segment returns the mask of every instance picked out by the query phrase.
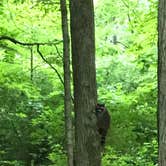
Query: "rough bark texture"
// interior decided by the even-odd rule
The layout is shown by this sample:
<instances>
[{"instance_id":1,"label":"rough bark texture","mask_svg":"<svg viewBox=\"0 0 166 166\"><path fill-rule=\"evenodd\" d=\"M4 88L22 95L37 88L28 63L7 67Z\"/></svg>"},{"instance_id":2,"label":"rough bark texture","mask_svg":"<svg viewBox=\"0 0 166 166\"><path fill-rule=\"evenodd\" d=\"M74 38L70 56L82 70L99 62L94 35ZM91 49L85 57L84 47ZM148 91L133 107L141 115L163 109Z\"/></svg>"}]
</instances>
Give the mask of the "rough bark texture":
<instances>
[{"instance_id":1,"label":"rough bark texture","mask_svg":"<svg viewBox=\"0 0 166 166\"><path fill-rule=\"evenodd\" d=\"M166 1L164 0L159 0L159 4L158 21L158 130L159 151L159 166L166 166Z\"/></svg>"},{"instance_id":2,"label":"rough bark texture","mask_svg":"<svg viewBox=\"0 0 166 166\"><path fill-rule=\"evenodd\" d=\"M63 42L63 48L64 72L64 84L65 96L64 100L65 110L65 126L66 138L67 148L68 162L68 166L73 166L73 129L72 125L71 108L71 96L70 79L70 44L68 27L67 14L66 0L60 0L61 10L62 20L62 24Z\"/></svg>"},{"instance_id":3,"label":"rough bark texture","mask_svg":"<svg viewBox=\"0 0 166 166\"><path fill-rule=\"evenodd\" d=\"M76 147L75 158L75 166L100 166L100 158L99 137L97 133L96 124L95 107L97 98L96 83L95 55L94 27L94 15L93 0L70 0L71 26L72 53L73 76L74 80L74 99L75 121L75 143Z\"/></svg>"}]
</instances>

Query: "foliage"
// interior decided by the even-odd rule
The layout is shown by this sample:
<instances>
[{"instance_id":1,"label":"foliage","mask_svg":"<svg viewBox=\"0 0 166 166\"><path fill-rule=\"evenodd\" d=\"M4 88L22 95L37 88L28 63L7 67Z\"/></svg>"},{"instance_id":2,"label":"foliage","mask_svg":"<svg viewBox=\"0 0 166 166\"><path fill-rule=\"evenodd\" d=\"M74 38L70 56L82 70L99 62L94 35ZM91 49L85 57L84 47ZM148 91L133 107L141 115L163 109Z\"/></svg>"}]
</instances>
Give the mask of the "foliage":
<instances>
[{"instance_id":1,"label":"foliage","mask_svg":"<svg viewBox=\"0 0 166 166\"><path fill-rule=\"evenodd\" d=\"M55 165L54 164L58 166L59 165L67 165L66 154L64 152L62 147L60 146L62 145L57 144L56 145L52 147L52 151L49 155L48 158L52 161L53 165L51 166Z\"/></svg>"},{"instance_id":2,"label":"foliage","mask_svg":"<svg viewBox=\"0 0 166 166\"><path fill-rule=\"evenodd\" d=\"M102 162L104 166L110 166L108 165L118 166L120 165L125 166L129 166L127 165L134 166L153 166L157 164L157 158L158 148L156 140L152 140L152 141L148 143L144 143L144 145L143 146L139 148L133 149L133 153L132 155L128 154L122 154L115 151L110 147L108 146L105 154L103 154Z\"/></svg>"},{"instance_id":3,"label":"foliage","mask_svg":"<svg viewBox=\"0 0 166 166\"><path fill-rule=\"evenodd\" d=\"M107 145L111 145L112 149L108 149L103 157L103 165L155 165L157 162L157 135L156 108L157 98L156 69L157 63L156 50L157 33L156 29L157 7L157 1L132 1L128 0L112 1L106 0L98 2L96 9L96 24L97 44L96 42L97 50L97 75L98 87L99 101L106 104L111 114L112 120L111 128L107 138ZM154 151L153 142L156 146ZM113 40L116 35L116 42ZM115 160L109 159L115 157Z\"/></svg>"},{"instance_id":4,"label":"foliage","mask_svg":"<svg viewBox=\"0 0 166 166\"><path fill-rule=\"evenodd\" d=\"M129 165L140 166L154 166L157 162L157 124L156 120L157 86L156 80L157 56L157 49L156 45L157 37L157 0L99 0L95 7L96 29L96 56L97 76L98 98L99 102L105 103L111 115L112 121L111 126L106 141L106 145L102 160L104 166L125 166ZM56 74L41 58L38 54L35 46L31 47L23 47L5 40L0 42L0 165L22 166L30 163L36 165L54 165L61 166L66 165L66 157L64 127L64 123L63 86ZM0 35L7 35L23 42L41 42L45 43L57 40L61 41L61 23L59 7L59 1L55 0L39 0L35 1L23 0L4 0L0 2ZM62 48L62 44L58 45L49 45L41 46L40 49L44 56L58 71L63 78ZM33 53L33 68L31 68L31 57Z\"/></svg>"}]
</instances>

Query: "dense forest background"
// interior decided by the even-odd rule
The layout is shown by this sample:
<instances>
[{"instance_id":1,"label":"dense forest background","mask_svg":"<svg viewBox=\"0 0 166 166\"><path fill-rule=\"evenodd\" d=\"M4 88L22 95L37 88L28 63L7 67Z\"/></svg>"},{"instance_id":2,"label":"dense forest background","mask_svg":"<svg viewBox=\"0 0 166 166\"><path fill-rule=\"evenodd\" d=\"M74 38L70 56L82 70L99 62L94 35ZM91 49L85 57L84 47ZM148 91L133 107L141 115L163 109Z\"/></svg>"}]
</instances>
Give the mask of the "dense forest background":
<instances>
[{"instance_id":1,"label":"dense forest background","mask_svg":"<svg viewBox=\"0 0 166 166\"><path fill-rule=\"evenodd\" d=\"M51 166L65 166L66 162L64 112L64 91L62 82L60 78L63 78L62 41L61 18L59 1L55 0L2 0L0 3L0 112L0 165L13 166L36 165ZM157 0L102 0L95 1L96 41L96 56L98 101L106 104L112 118L111 127L107 136L105 149L103 153L102 160L103 166L154 166L157 162L157 125L156 121L157 93ZM24 43L32 43L29 45L21 44L7 40L2 40L5 35ZM40 52L38 49L38 43L40 46Z\"/></svg>"}]
</instances>

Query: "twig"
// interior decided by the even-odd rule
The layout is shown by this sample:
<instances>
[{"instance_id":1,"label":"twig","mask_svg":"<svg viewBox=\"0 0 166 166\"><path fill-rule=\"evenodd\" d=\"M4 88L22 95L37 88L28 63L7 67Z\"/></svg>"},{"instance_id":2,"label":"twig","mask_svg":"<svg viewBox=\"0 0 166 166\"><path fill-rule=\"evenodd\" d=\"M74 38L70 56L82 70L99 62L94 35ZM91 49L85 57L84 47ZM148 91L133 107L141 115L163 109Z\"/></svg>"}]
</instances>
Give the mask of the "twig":
<instances>
[{"instance_id":1,"label":"twig","mask_svg":"<svg viewBox=\"0 0 166 166\"><path fill-rule=\"evenodd\" d=\"M40 44L37 44L37 51L43 60L45 62L55 71L62 84L64 85L64 82L61 76L56 68L50 63L45 59L43 55L39 49Z\"/></svg>"},{"instance_id":2,"label":"twig","mask_svg":"<svg viewBox=\"0 0 166 166\"><path fill-rule=\"evenodd\" d=\"M59 50L56 44L55 46L56 50L59 57L63 58L63 57L59 51Z\"/></svg>"},{"instance_id":3,"label":"twig","mask_svg":"<svg viewBox=\"0 0 166 166\"><path fill-rule=\"evenodd\" d=\"M116 41L117 44L120 44L126 48L129 48L127 45L119 41ZM113 43L113 41L109 41L112 43Z\"/></svg>"}]
</instances>

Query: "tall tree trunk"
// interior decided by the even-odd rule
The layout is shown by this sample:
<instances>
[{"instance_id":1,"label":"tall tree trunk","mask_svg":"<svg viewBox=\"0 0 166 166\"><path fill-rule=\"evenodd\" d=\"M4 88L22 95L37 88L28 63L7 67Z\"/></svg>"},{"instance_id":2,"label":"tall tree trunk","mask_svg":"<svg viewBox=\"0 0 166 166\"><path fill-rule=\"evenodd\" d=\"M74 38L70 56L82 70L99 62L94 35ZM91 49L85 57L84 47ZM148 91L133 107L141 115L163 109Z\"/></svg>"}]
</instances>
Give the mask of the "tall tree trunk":
<instances>
[{"instance_id":1,"label":"tall tree trunk","mask_svg":"<svg viewBox=\"0 0 166 166\"><path fill-rule=\"evenodd\" d=\"M65 110L65 122L66 140L67 146L68 162L68 166L73 166L73 129L72 125L71 108L71 98L70 77L70 44L68 27L67 14L66 0L60 0L61 10L62 20L62 24L63 42L63 57L64 63L63 61L64 67L64 84L65 96L64 100Z\"/></svg>"},{"instance_id":2,"label":"tall tree trunk","mask_svg":"<svg viewBox=\"0 0 166 166\"><path fill-rule=\"evenodd\" d=\"M75 122L75 144L76 148L75 157L75 166L100 166L101 159L100 156L100 150L99 137L97 132L96 125L95 107L97 98L96 81L95 56L95 50L94 27L94 15L93 0L71 0L70 3L71 27L72 54L73 77L74 79L74 100Z\"/></svg>"},{"instance_id":3,"label":"tall tree trunk","mask_svg":"<svg viewBox=\"0 0 166 166\"><path fill-rule=\"evenodd\" d=\"M166 166L166 17L165 19L166 13L166 4L165 0L159 0L158 19L158 132L159 150L159 166Z\"/></svg>"}]
</instances>

